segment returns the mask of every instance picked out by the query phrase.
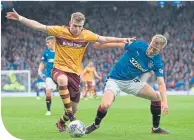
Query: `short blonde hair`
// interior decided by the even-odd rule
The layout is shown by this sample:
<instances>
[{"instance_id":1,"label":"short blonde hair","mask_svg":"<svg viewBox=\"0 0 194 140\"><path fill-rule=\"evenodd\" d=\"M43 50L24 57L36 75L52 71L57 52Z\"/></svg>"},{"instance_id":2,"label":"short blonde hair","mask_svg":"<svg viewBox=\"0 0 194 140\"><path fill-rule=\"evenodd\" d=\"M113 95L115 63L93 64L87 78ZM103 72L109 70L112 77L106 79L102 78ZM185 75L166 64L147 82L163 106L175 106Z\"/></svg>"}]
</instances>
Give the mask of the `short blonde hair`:
<instances>
[{"instance_id":1,"label":"short blonde hair","mask_svg":"<svg viewBox=\"0 0 194 140\"><path fill-rule=\"evenodd\" d=\"M162 49L163 48L167 45L167 41L166 37L160 34L155 34L157 35L153 36L152 41L156 41L155 42L162 45Z\"/></svg>"},{"instance_id":2,"label":"short blonde hair","mask_svg":"<svg viewBox=\"0 0 194 140\"><path fill-rule=\"evenodd\" d=\"M85 15L80 12L76 12L71 15L71 20L76 20L78 22L84 21L85 23Z\"/></svg>"},{"instance_id":3,"label":"short blonde hair","mask_svg":"<svg viewBox=\"0 0 194 140\"><path fill-rule=\"evenodd\" d=\"M53 40L56 38L53 36L48 36L47 38L46 36L46 41L54 39Z\"/></svg>"}]
</instances>

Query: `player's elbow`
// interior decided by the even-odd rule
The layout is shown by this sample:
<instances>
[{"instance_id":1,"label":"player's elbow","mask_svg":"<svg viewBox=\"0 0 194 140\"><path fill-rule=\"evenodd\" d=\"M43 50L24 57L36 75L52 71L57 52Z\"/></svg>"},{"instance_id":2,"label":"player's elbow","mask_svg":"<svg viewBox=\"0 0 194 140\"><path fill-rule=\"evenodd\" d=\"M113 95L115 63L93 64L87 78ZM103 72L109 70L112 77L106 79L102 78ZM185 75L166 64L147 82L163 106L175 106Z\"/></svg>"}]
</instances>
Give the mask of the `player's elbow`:
<instances>
[{"instance_id":1,"label":"player's elbow","mask_svg":"<svg viewBox=\"0 0 194 140\"><path fill-rule=\"evenodd\" d=\"M96 42L103 43L108 43L109 41L109 37L99 36L98 41Z\"/></svg>"},{"instance_id":2,"label":"player's elbow","mask_svg":"<svg viewBox=\"0 0 194 140\"><path fill-rule=\"evenodd\" d=\"M93 48L98 49L102 48L100 47L102 46L98 43L94 43Z\"/></svg>"},{"instance_id":3,"label":"player's elbow","mask_svg":"<svg viewBox=\"0 0 194 140\"><path fill-rule=\"evenodd\" d=\"M93 46L94 49L100 49L100 47L98 46Z\"/></svg>"}]
</instances>

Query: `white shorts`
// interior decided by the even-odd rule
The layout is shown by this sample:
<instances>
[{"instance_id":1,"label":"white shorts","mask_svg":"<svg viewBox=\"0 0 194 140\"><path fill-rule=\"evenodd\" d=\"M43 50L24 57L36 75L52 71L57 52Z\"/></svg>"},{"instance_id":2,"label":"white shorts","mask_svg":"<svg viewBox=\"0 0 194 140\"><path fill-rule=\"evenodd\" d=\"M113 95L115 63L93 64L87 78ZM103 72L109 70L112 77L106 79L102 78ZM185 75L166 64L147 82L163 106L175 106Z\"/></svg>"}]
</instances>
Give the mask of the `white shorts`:
<instances>
[{"instance_id":1,"label":"white shorts","mask_svg":"<svg viewBox=\"0 0 194 140\"><path fill-rule=\"evenodd\" d=\"M57 90L57 86L54 82L50 77L47 77L46 80L46 89L48 89Z\"/></svg>"},{"instance_id":2,"label":"white shorts","mask_svg":"<svg viewBox=\"0 0 194 140\"><path fill-rule=\"evenodd\" d=\"M42 89L46 88L46 86L45 82L38 82L37 84L36 82L36 87L37 85L38 89Z\"/></svg>"},{"instance_id":3,"label":"white shorts","mask_svg":"<svg viewBox=\"0 0 194 140\"><path fill-rule=\"evenodd\" d=\"M121 91L126 93L128 94L132 94L136 96L137 96L137 95L142 88L143 88L146 83L145 82L141 82L139 78L136 78L132 80L117 80L109 78L108 80L107 78L107 82L106 82L104 91L109 90L113 91L116 97L117 96L119 95Z\"/></svg>"}]
</instances>

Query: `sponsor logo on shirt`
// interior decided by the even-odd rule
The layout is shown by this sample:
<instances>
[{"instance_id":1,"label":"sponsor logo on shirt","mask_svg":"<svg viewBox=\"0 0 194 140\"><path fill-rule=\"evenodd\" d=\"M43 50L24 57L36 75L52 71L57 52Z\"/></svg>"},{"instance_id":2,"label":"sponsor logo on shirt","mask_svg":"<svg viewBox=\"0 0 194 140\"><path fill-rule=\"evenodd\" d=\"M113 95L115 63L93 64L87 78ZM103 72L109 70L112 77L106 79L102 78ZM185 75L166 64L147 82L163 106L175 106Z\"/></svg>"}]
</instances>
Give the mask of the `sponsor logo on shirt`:
<instances>
[{"instance_id":1,"label":"sponsor logo on shirt","mask_svg":"<svg viewBox=\"0 0 194 140\"><path fill-rule=\"evenodd\" d=\"M146 72L148 70L143 69L142 66L137 62L139 61L136 61L133 57L129 60L130 62L130 63L138 69L142 71L142 72Z\"/></svg>"},{"instance_id":2,"label":"sponsor logo on shirt","mask_svg":"<svg viewBox=\"0 0 194 140\"><path fill-rule=\"evenodd\" d=\"M61 45L62 46L66 46L75 48L79 48L86 47L86 46L88 42L80 41L74 41L63 38L56 38L57 43Z\"/></svg>"}]
</instances>

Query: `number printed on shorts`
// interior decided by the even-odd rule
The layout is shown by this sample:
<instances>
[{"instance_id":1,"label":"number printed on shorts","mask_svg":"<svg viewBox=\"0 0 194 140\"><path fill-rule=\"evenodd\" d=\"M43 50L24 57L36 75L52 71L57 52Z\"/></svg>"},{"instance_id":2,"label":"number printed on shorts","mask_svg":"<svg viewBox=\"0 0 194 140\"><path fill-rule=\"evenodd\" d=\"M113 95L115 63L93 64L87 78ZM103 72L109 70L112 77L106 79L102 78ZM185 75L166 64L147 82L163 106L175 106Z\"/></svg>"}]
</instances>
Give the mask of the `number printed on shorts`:
<instances>
[{"instance_id":1,"label":"number printed on shorts","mask_svg":"<svg viewBox=\"0 0 194 140\"><path fill-rule=\"evenodd\" d=\"M109 78L108 76L107 78L104 85L103 94L108 80Z\"/></svg>"},{"instance_id":2,"label":"number printed on shorts","mask_svg":"<svg viewBox=\"0 0 194 140\"><path fill-rule=\"evenodd\" d=\"M137 79L132 80L136 83L141 81L140 80L140 79L137 78Z\"/></svg>"},{"instance_id":3,"label":"number printed on shorts","mask_svg":"<svg viewBox=\"0 0 194 140\"><path fill-rule=\"evenodd\" d=\"M109 78L110 77L107 77L105 82L104 87L106 87L106 84Z\"/></svg>"}]
</instances>

